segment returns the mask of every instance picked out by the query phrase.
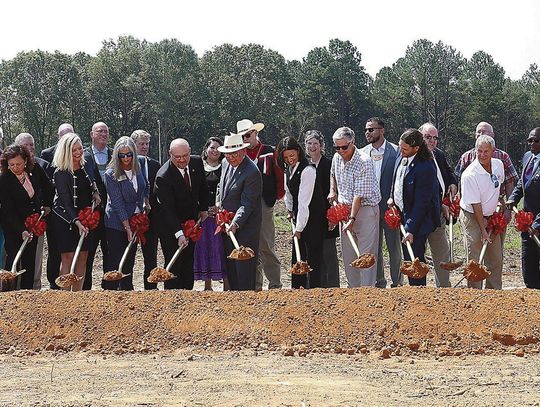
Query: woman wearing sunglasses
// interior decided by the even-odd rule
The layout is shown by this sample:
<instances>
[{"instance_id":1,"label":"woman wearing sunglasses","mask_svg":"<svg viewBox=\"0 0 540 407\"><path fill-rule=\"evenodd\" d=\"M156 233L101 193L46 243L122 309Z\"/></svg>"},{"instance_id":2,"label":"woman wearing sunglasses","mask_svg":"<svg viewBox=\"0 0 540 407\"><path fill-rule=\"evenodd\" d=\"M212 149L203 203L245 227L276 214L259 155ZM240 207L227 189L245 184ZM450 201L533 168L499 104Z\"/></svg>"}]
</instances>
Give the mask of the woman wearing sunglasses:
<instances>
[{"instance_id":1,"label":"woman wearing sunglasses","mask_svg":"<svg viewBox=\"0 0 540 407\"><path fill-rule=\"evenodd\" d=\"M102 281L103 289L114 290L133 290L133 282L132 273L135 259L136 245L132 246L122 270L117 270L123 253L133 236L128 219L135 214L142 212L148 207L149 187L136 154L136 147L134 141L129 137L123 136L115 144L111 160L105 173L104 178L108 196L105 212L105 220L106 236L109 253L109 264L105 265L105 271L122 271L126 274L132 274L119 281Z\"/></svg>"}]
</instances>

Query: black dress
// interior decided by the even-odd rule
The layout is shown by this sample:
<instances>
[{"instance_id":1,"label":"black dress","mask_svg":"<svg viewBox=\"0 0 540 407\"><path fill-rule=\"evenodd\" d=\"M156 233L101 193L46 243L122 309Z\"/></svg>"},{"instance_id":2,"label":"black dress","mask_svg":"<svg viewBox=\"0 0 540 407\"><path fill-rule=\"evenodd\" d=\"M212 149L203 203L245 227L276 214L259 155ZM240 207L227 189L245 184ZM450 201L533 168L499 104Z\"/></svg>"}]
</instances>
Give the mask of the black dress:
<instances>
[{"instance_id":1,"label":"black dress","mask_svg":"<svg viewBox=\"0 0 540 407\"><path fill-rule=\"evenodd\" d=\"M54 175L56 191L53 206L53 213L51 221L51 228L57 240L57 245L60 253L65 253L74 252L78 243L80 237L78 228L74 223L77 218L79 210L91 206L92 200L92 188L90 179L84 168L76 170L73 175L67 171L63 171L57 170ZM80 251L87 251L90 236L87 236Z\"/></svg>"}]
</instances>

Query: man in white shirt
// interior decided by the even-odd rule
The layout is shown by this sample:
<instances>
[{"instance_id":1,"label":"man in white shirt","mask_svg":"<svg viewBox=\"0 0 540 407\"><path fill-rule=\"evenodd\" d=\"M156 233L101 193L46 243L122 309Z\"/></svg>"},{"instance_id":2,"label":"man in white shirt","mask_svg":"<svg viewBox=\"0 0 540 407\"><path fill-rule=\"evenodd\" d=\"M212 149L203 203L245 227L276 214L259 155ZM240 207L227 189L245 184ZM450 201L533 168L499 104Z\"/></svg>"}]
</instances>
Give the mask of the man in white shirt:
<instances>
[{"instance_id":1,"label":"man in white shirt","mask_svg":"<svg viewBox=\"0 0 540 407\"><path fill-rule=\"evenodd\" d=\"M461 198L460 205L462 209L460 219L463 229L467 252L467 261L473 260L478 261L483 243L488 242L486 253L484 259L484 264L491 274L486 280L485 288L502 289L502 263L503 259L500 235L490 234L487 228L487 219L496 211L501 191L501 186L504 182L505 176L502 160L491 158L495 147L495 141L491 136L481 135L476 140L476 158L464 171L461 178ZM469 282L469 286L475 288L482 288L482 282Z\"/></svg>"}]
</instances>

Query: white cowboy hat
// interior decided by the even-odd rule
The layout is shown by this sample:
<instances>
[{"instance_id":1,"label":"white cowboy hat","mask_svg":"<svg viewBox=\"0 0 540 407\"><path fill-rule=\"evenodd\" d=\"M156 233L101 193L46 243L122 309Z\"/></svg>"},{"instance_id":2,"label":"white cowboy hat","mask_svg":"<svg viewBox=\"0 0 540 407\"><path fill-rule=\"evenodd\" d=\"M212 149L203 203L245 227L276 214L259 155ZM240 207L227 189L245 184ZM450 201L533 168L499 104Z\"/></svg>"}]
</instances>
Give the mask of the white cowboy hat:
<instances>
[{"instance_id":1,"label":"white cowboy hat","mask_svg":"<svg viewBox=\"0 0 540 407\"><path fill-rule=\"evenodd\" d=\"M262 123L258 123L254 124L251 120L247 119L243 119L237 122L237 134L242 135L252 130L256 130L259 132L264 128L264 124Z\"/></svg>"},{"instance_id":2,"label":"white cowboy hat","mask_svg":"<svg viewBox=\"0 0 540 407\"><path fill-rule=\"evenodd\" d=\"M251 144L243 142L242 135L233 133L230 133L230 135L225 137L223 146L218 147L218 151L222 153L232 153L246 148Z\"/></svg>"}]
</instances>

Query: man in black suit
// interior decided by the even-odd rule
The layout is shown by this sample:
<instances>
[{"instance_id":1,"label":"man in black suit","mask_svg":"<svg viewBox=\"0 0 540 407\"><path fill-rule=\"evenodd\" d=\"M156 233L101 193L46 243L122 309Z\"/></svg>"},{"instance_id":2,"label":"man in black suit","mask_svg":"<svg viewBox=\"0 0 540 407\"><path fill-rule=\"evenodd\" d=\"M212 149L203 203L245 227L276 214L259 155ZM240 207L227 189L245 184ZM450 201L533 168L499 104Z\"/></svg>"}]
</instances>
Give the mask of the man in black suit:
<instances>
[{"instance_id":1,"label":"man in black suit","mask_svg":"<svg viewBox=\"0 0 540 407\"><path fill-rule=\"evenodd\" d=\"M524 197L524 210L532 212L534 216L532 227L532 232L537 238L540 234L540 127L532 129L529 134L527 140L530 150L525 155L523 159L523 170L518 182L511 195L507 204L511 208L518 203ZM532 237L527 233L521 233L522 243L522 271L525 284L527 288L540 289L540 249L536 244Z\"/></svg>"},{"instance_id":2,"label":"man in black suit","mask_svg":"<svg viewBox=\"0 0 540 407\"><path fill-rule=\"evenodd\" d=\"M50 164L46 171L48 176L52 181L54 173L54 168L52 165L52 163L56 149L57 143L52 146L42 150L40 154L40 158L46 161ZM70 133L74 133L74 129L72 125L68 123L64 123L60 125L57 132L58 136L58 140L64 135Z\"/></svg>"},{"instance_id":3,"label":"man in black suit","mask_svg":"<svg viewBox=\"0 0 540 407\"><path fill-rule=\"evenodd\" d=\"M92 169L92 174L88 175L95 180L100 196L102 204L98 210L101 214L100 223L91 236L87 260L86 271L83 287L83 290L90 290L92 286L92 273L94 260L98 245L100 245L103 257L103 271L107 270L108 260L108 256L104 222L104 206L107 201L107 194L103 178L105 172L108 164L111 159L112 151L107 145L109 140L109 128L104 122L97 122L92 127L90 134L92 145L84 150L84 159L93 165L88 166Z\"/></svg>"},{"instance_id":4,"label":"man in black suit","mask_svg":"<svg viewBox=\"0 0 540 407\"><path fill-rule=\"evenodd\" d=\"M161 164L156 160L149 157L148 156L151 135L144 130L135 130L130 136L134 140L139 158L143 160L142 170L148 180L150 187L150 201L151 207L155 205L155 195L154 191L156 175L160 168ZM157 266L157 253L158 237L157 226L154 217L154 212L150 211L148 215L150 219L150 229L145 233L146 243L142 246L142 250L144 261L144 289L157 289L157 284L148 282L147 279L151 270Z\"/></svg>"},{"instance_id":5,"label":"man in black suit","mask_svg":"<svg viewBox=\"0 0 540 407\"><path fill-rule=\"evenodd\" d=\"M423 136L425 142L435 159L435 163L437 171L437 178L439 186L439 196L442 200L445 195L449 194L453 197L457 195L457 180L455 175L448 165L445 155L437 146L439 137L437 128L432 123L425 123L419 129ZM435 274L436 287L450 287L449 271L445 270L440 267L440 262L450 262L450 243L447 236L446 229L446 223L449 219L449 207L445 205L441 205L441 224L428 237L428 242L430 246Z\"/></svg>"},{"instance_id":6,"label":"man in black suit","mask_svg":"<svg viewBox=\"0 0 540 407\"><path fill-rule=\"evenodd\" d=\"M171 142L169 152L170 158L159 170L156 176L154 194L155 198L154 215L165 260L167 264L178 248L183 247L181 254L170 271L178 277L165 283L165 289L192 289L194 284L193 261L194 242L190 241L183 233L182 224L188 220L196 220L200 218L203 222L208 215L208 187L202 160L199 156L192 156L189 144L185 139L179 138Z\"/></svg>"}]
</instances>

